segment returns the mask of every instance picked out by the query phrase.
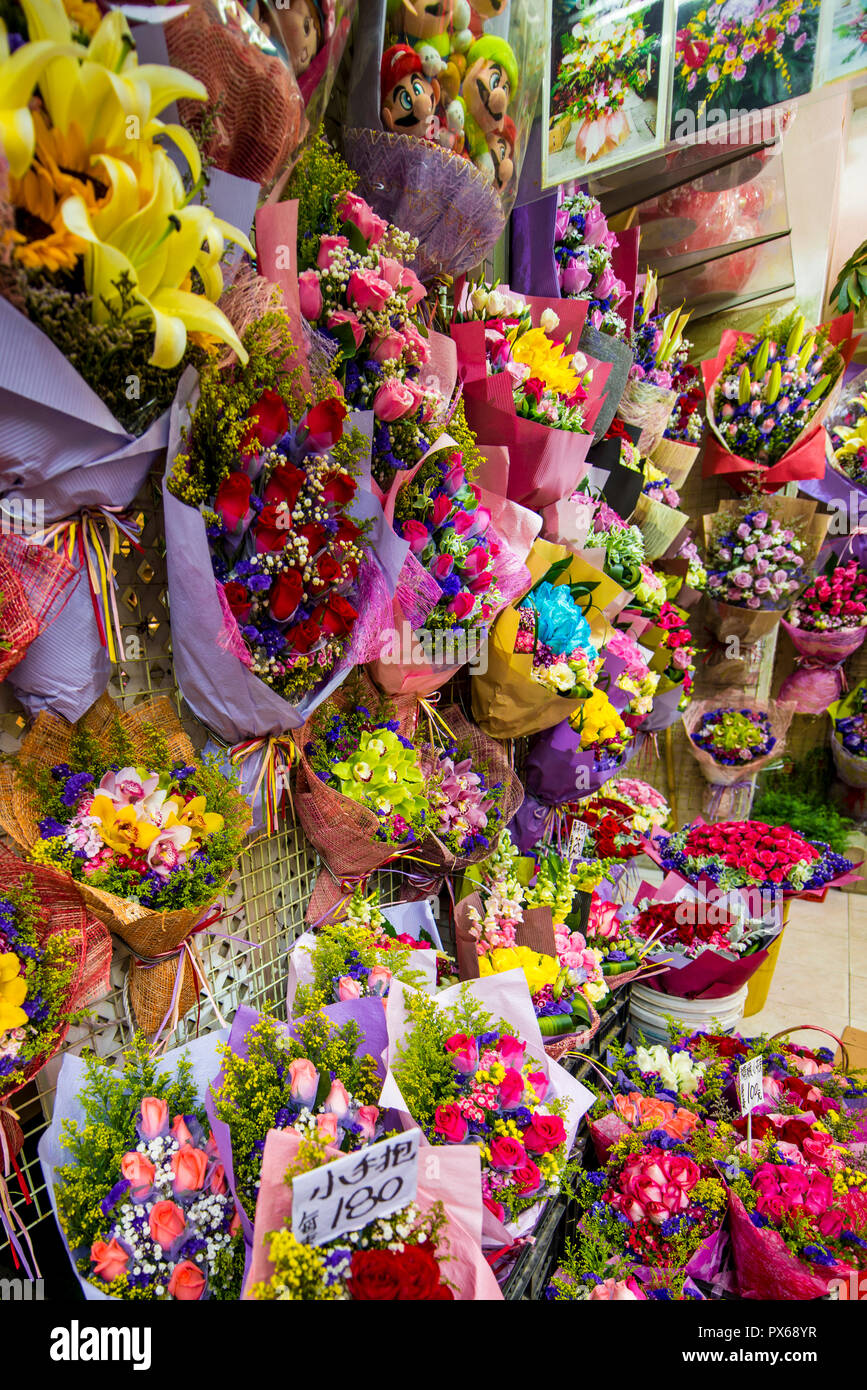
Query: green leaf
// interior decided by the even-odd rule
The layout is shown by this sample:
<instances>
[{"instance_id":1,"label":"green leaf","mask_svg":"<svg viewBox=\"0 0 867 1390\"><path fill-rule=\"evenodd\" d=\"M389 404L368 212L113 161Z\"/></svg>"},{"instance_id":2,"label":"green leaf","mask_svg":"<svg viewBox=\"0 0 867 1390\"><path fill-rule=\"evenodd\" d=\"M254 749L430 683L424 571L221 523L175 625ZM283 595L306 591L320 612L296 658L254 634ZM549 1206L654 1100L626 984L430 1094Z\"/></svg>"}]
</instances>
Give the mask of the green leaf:
<instances>
[{"instance_id":1,"label":"green leaf","mask_svg":"<svg viewBox=\"0 0 867 1390\"><path fill-rule=\"evenodd\" d=\"M363 256L368 250L368 243L361 233L357 226L350 222L343 222L339 233L346 236L349 243L350 249Z\"/></svg>"}]
</instances>

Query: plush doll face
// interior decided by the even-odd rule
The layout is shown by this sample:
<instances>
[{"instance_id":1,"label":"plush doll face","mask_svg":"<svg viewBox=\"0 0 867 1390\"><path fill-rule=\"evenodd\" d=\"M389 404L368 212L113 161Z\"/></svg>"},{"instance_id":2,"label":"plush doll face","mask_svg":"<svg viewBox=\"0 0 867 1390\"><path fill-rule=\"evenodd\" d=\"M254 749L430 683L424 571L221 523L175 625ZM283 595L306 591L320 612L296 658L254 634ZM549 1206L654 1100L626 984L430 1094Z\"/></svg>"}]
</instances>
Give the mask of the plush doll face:
<instances>
[{"instance_id":1,"label":"plush doll face","mask_svg":"<svg viewBox=\"0 0 867 1390\"><path fill-rule=\"evenodd\" d=\"M514 171L513 148L511 140L502 132L496 130L488 133L487 138L487 143L494 167L494 181L498 191L503 191L509 183Z\"/></svg>"},{"instance_id":2,"label":"plush doll face","mask_svg":"<svg viewBox=\"0 0 867 1390\"><path fill-rule=\"evenodd\" d=\"M278 36L290 55L295 75L300 75L310 66L322 42L322 30L320 17L312 0L290 0L281 4L277 1L273 8L274 18Z\"/></svg>"},{"instance_id":3,"label":"plush doll face","mask_svg":"<svg viewBox=\"0 0 867 1390\"><path fill-rule=\"evenodd\" d=\"M508 108L511 92L509 79L504 67L490 58L478 58L467 70L461 89L468 111L485 134L501 129Z\"/></svg>"},{"instance_id":4,"label":"plush doll face","mask_svg":"<svg viewBox=\"0 0 867 1390\"><path fill-rule=\"evenodd\" d=\"M399 79L392 88L384 93L381 116L384 127L395 133L425 138L440 98L440 87L438 82L427 78L422 72L411 72Z\"/></svg>"},{"instance_id":5,"label":"plush doll face","mask_svg":"<svg viewBox=\"0 0 867 1390\"><path fill-rule=\"evenodd\" d=\"M452 26L455 0L414 0L413 10L403 3L398 6L395 18L396 27L404 33L414 38L428 38L447 32Z\"/></svg>"}]
</instances>

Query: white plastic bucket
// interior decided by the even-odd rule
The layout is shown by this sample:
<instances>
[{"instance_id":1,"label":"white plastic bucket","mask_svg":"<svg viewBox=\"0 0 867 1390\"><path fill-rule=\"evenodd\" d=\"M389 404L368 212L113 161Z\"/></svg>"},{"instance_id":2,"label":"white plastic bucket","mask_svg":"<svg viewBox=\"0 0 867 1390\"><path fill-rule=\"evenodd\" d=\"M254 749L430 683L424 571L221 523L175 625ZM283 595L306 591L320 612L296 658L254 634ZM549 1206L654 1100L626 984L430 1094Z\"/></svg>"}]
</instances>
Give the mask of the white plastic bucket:
<instances>
[{"instance_id":1,"label":"white plastic bucket","mask_svg":"<svg viewBox=\"0 0 867 1390\"><path fill-rule=\"evenodd\" d=\"M669 1015L682 1022L686 1032L709 1030L715 1019L726 1033L733 1033L742 1017L747 996L747 984L733 994L715 999L686 999L662 994L640 984L633 984L630 1003L629 1040L636 1044L638 1033L642 1033L649 1044L660 1043L667 1045L669 1038L665 1016Z\"/></svg>"}]
</instances>

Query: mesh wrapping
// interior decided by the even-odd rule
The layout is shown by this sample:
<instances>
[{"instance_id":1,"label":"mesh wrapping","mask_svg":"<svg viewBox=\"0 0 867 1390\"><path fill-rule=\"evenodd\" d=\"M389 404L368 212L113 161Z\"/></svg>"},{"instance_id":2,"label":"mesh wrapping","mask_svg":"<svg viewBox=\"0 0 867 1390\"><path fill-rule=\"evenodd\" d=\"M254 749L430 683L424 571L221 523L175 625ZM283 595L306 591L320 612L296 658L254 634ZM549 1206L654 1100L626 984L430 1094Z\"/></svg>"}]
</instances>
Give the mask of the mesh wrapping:
<instances>
[{"instance_id":1,"label":"mesh wrapping","mask_svg":"<svg viewBox=\"0 0 867 1390\"><path fill-rule=\"evenodd\" d=\"M183 124L198 134L207 110L217 104L215 129L204 141L204 153L223 171L264 185L286 168L308 129L302 95L292 71L281 58L266 54L249 39L238 24L224 22L213 0L192 0L184 14L165 25L165 36L170 62L200 80L208 90L208 103L180 99L178 107Z\"/></svg>"},{"instance_id":2,"label":"mesh wrapping","mask_svg":"<svg viewBox=\"0 0 867 1390\"><path fill-rule=\"evenodd\" d=\"M830 1281L841 1277L840 1266L830 1267L820 1273L801 1261L788 1249L779 1233L769 1228L758 1229L754 1226L741 1200L733 1191L729 1193L729 1209L731 1242L740 1299L786 1301L804 1301L825 1297Z\"/></svg>"},{"instance_id":3,"label":"mesh wrapping","mask_svg":"<svg viewBox=\"0 0 867 1390\"><path fill-rule=\"evenodd\" d=\"M632 379L627 382L617 408L617 414L626 422L640 428L641 432L637 444L642 454L652 454L660 442L677 399L677 393L654 385L648 381Z\"/></svg>"},{"instance_id":4,"label":"mesh wrapping","mask_svg":"<svg viewBox=\"0 0 867 1390\"><path fill-rule=\"evenodd\" d=\"M197 907L159 912L70 878L70 881L93 914L134 951L129 974L129 998L137 1023L147 1035L156 1032L169 1009L178 970L183 972L176 1005L179 1019L198 1001L200 983L185 953L146 968L137 958L150 959L178 948L227 885L226 881L213 887L208 901ZM147 700L130 710L122 711L104 694L79 722L90 731L104 749L116 718L140 757L145 758L147 723L158 726L166 736L171 755L187 764L195 760L195 751L181 725L174 704L166 697ZM14 764L0 766L0 826L26 851L39 839L39 808L33 792L16 773ZM44 769L68 760L74 726L42 711L23 741L19 761Z\"/></svg>"},{"instance_id":5,"label":"mesh wrapping","mask_svg":"<svg viewBox=\"0 0 867 1390\"><path fill-rule=\"evenodd\" d=\"M653 451L652 461L659 470L669 478L673 486L678 490L682 489L697 458L701 447L683 442L662 438Z\"/></svg>"},{"instance_id":6,"label":"mesh wrapping","mask_svg":"<svg viewBox=\"0 0 867 1390\"><path fill-rule=\"evenodd\" d=\"M747 779L759 772L782 754L788 729L795 711L795 706L778 701L770 702L746 696L742 688L736 687L721 690L710 699L692 702L684 713L683 722L690 751L698 763L706 781L716 786L727 787ZM718 763L710 752L697 746L692 736L704 715L723 708L746 709L755 714L762 713L768 716L772 736L777 740L770 753L747 762L731 766Z\"/></svg>"},{"instance_id":7,"label":"mesh wrapping","mask_svg":"<svg viewBox=\"0 0 867 1390\"><path fill-rule=\"evenodd\" d=\"M803 656L827 665L834 665L852 656L863 644L867 631L865 627L839 629L834 631L818 632L809 631L792 625L783 619L781 625L790 638L798 653Z\"/></svg>"},{"instance_id":8,"label":"mesh wrapping","mask_svg":"<svg viewBox=\"0 0 867 1390\"><path fill-rule=\"evenodd\" d=\"M36 930L42 948L54 935L69 934L69 958L74 963L74 970L63 997L61 1014L71 1015L102 996L108 991L111 959L111 941L106 927L87 912L70 878L47 867L27 865L9 850L0 844L0 891L19 889L30 882L39 907L39 920ZM29 1061L10 1089L4 1090L0 1079L0 1100L4 1100L32 1080L60 1048L67 1034L69 1024L64 1024L58 1031L53 1045ZM12 1120L7 1133L18 1127ZM12 1149L16 1153L21 1139Z\"/></svg>"},{"instance_id":9,"label":"mesh wrapping","mask_svg":"<svg viewBox=\"0 0 867 1390\"><path fill-rule=\"evenodd\" d=\"M0 679L4 679L8 674L23 658L27 649L39 633L39 624L29 605L21 582L7 561L4 555L0 553L0 643Z\"/></svg>"}]
</instances>

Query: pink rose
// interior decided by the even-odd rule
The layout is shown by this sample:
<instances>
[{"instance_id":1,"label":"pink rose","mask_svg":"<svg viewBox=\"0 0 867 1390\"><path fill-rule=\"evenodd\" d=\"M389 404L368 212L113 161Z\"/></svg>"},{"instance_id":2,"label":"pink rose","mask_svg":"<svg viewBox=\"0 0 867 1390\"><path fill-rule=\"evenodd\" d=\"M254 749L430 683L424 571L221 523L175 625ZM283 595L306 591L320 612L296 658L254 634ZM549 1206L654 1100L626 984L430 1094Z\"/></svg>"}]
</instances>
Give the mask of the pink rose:
<instances>
[{"instance_id":1,"label":"pink rose","mask_svg":"<svg viewBox=\"0 0 867 1390\"><path fill-rule=\"evenodd\" d=\"M183 1235L186 1229L186 1222L181 1208L169 1199L155 1203L148 1215L148 1224L151 1237L155 1244L160 1245L164 1251L170 1250Z\"/></svg>"},{"instance_id":2,"label":"pink rose","mask_svg":"<svg viewBox=\"0 0 867 1390\"><path fill-rule=\"evenodd\" d=\"M336 1143L338 1138L338 1118L335 1114L328 1113L316 1115L316 1122L317 1132L320 1137L331 1143Z\"/></svg>"},{"instance_id":3,"label":"pink rose","mask_svg":"<svg viewBox=\"0 0 867 1390\"><path fill-rule=\"evenodd\" d=\"M595 1285L589 1295L589 1301L628 1301L642 1300L647 1298L634 1280L619 1281L609 1278Z\"/></svg>"},{"instance_id":4,"label":"pink rose","mask_svg":"<svg viewBox=\"0 0 867 1390\"><path fill-rule=\"evenodd\" d=\"M227 1183L225 1175L225 1169L223 1163L217 1162L212 1167L209 1174L207 1183L209 1192L213 1195L219 1195L227 1192Z\"/></svg>"},{"instance_id":5,"label":"pink rose","mask_svg":"<svg viewBox=\"0 0 867 1390\"><path fill-rule=\"evenodd\" d=\"M168 1108L165 1100L153 1097L144 1097L141 1103L138 1130L141 1139L148 1142L156 1138L165 1136L169 1131Z\"/></svg>"},{"instance_id":6,"label":"pink rose","mask_svg":"<svg viewBox=\"0 0 867 1390\"><path fill-rule=\"evenodd\" d=\"M362 197L348 191L343 194L337 206L338 213L344 222L348 222L355 226L369 246L375 245L381 241L387 230L389 224L374 212Z\"/></svg>"},{"instance_id":7,"label":"pink rose","mask_svg":"<svg viewBox=\"0 0 867 1390\"><path fill-rule=\"evenodd\" d=\"M336 1115L337 1119L342 1119L347 1113L350 1107L350 1095L343 1083L336 1077L322 1106L325 1113Z\"/></svg>"},{"instance_id":8,"label":"pink rose","mask_svg":"<svg viewBox=\"0 0 867 1390\"><path fill-rule=\"evenodd\" d=\"M373 994L383 996L387 993L392 977L392 972L384 966L374 966L369 973L367 982L369 988Z\"/></svg>"},{"instance_id":9,"label":"pink rose","mask_svg":"<svg viewBox=\"0 0 867 1390\"><path fill-rule=\"evenodd\" d=\"M453 508L453 504L450 498L442 494L438 494L434 500L433 508L431 516L431 524L435 530L439 529L451 515Z\"/></svg>"},{"instance_id":10,"label":"pink rose","mask_svg":"<svg viewBox=\"0 0 867 1390\"><path fill-rule=\"evenodd\" d=\"M383 383L373 398L373 409L376 417L388 423L401 418L417 408L415 392L398 379L393 378Z\"/></svg>"},{"instance_id":11,"label":"pink rose","mask_svg":"<svg viewBox=\"0 0 867 1390\"><path fill-rule=\"evenodd\" d=\"M93 1244L90 1251L94 1274L105 1282L109 1283L120 1277L127 1270L129 1262L129 1254L120 1244L115 1237L110 1242L98 1241Z\"/></svg>"},{"instance_id":12,"label":"pink rose","mask_svg":"<svg viewBox=\"0 0 867 1390\"><path fill-rule=\"evenodd\" d=\"M317 266L321 269L327 269L330 265L332 256L335 251L348 247L349 243L346 237L329 235L321 237L317 260Z\"/></svg>"},{"instance_id":13,"label":"pink rose","mask_svg":"<svg viewBox=\"0 0 867 1390\"><path fill-rule=\"evenodd\" d=\"M424 550L430 539L430 533L427 527L421 522L414 519L409 519L402 524L402 538L409 542L410 548L415 555L420 555Z\"/></svg>"},{"instance_id":14,"label":"pink rose","mask_svg":"<svg viewBox=\"0 0 867 1390\"><path fill-rule=\"evenodd\" d=\"M171 1127L171 1133L180 1147L187 1145L194 1145L195 1142L193 1136L186 1123L185 1117L179 1115L174 1118Z\"/></svg>"},{"instance_id":15,"label":"pink rose","mask_svg":"<svg viewBox=\"0 0 867 1390\"><path fill-rule=\"evenodd\" d=\"M526 1048L526 1044L518 1038L508 1034L503 1034L497 1045L497 1051L505 1067L513 1067L520 1068L523 1064Z\"/></svg>"},{"instance_id":16,"label":"pink rose","mask_svg":"<svg viewBox=\"0 0 867 1390\"><path fill-rule=\"evenodd\" d=\"M514 1068L508 1068L503 1079L498 1085L498 1096L500 1107L505 1111L517 1110L523 1104L524 1092L525 1088L523 1078L520 1072Z\"/></svg>"},{"instance_id":17,"label":"pink rose","mask_svg":"<svg viewBox=\"0 0 867 1390\"><path fill-rule=\"evenodd\" d=\"M817 1218L816 1224L819 1231L824 1237L831 1239L838 1238L844 1226L843 1214L832 1208L822 1212Z\"/></svg>"},{"instance_id":18,"label":"pink rose","mask_svg":"<svg viewBox=\"0 0 867 1390\"><path fill-rule=\"evenodd\" d=\"M378 313L387 304L392 292L392 287L384 280L369 270L356 270L350 276L347 288L348 299L362 311L371 310Z\"/></svg>"},{"instance_id":19,"label":"pink rose","mask_svg":"<svg viewBox=\"0 0 867 1390\"><path fill-rule=\"evenodd\" d=\"M207 1281L201 1268L192 1261L184 1260L175 1266L167 1287L170 1296L179 1301L196 1301L201 1300L205 1293Z\"/></svg>"},{"instance_id":20,"label":"pink rose","mask_svg":"<svg viewBox=\"0 0 867 1390\"><path fill-rule=\"evenodd\" d=\"M527 1154L519 1141L510 1136L493 1138L490 1144L490 1161L493 1168L502 1171L509 1171L519 1167L526 1162Z\"/></svg>"},{"instance_id":21,"label":"pink rose","mask_svg":"<svg viewBox=\"0 0 867 1390\"><path fill-rule=\"evenodd\" d=\"M435 1112L435 1132L443 1136L448 1143L461 1144L467 1136L468 1128L467 1122L455 1103L449 1103L438 1107Z\"/></svg>"},{"instance_id":22,"label":"pink rose","mask_svg":"<svg viewBox=\"0 0 867 1390\"><path fill-rule=\"evenodd\" d=\"M173 1192L176 1197L181 1197L203 1190L209 1161L203 1150L188 1145L172 1155L171 1162L173 1177Z\"/></svg>"},{"instance_id":23,"label":"pink rose","mask_svg":"<svg viewBox=\"0 0 867 1390\"><path fill-rule=\"evenodd\" d=\"M329 314L326 320L326 327L331 330L336 330L346 326L350 329L356 348L360 347L365 338L365 330L356 315L348 310L337 310Z\"/></svg>"},{"instance_id":24,"label":"pink rose","mask_svg":"<svg viewBox=\"0 0 867 1390\"><path fill-rule=\"evenodd\" d=\"M436 580L441 580L446 579L451 573L454 567L454 557L448 554L440 554L435 557L430 567L430 572Z\"/></svg>"},{"instance_id":25,"label":"pink rose","mask_svg":"<svg viewBox=\"0 0 867 1390\"><path fill-rule=\"evenodd\" d=\"M300 307L303 317L309 321L314 322L318 319L322 312L323 302L319 278L315 271L311 269L303 272L298 276L299 297Z\"/></svg>"},{"instance_id":26,"label":"pink rose","mask_svg":"<svg viewBox=\"0 0 867 1390\"><path fill-rule=\"evenodd\" d=\"M544 1154L558 1147L566 1141L567 1133L563 1120L558 1115L547 1115L537 1111L532 1118L523 1135L524 1145L530 1154Z\"/></svg>"},{"instance_id":27,"label":"pink rose","mask_svg":"<svg viewBox=\"0 0 867 1390\"><path fill-rule=\"evenodd\" d=\"M407 322L403 328L403 333L409 348L419 365L424 365L430 360L430 348L428 343L418 330L414 324Z\"/></svg>"},{"instance_id":28,"label":"pink rose","mask_svg":"<svg viewBox=\"0 0 867 1390\"><path fill-rule=\"evenodd\" d=\"M475 1038L470 1035L456 1034L445 1040L445 1049L459 1075L469 1076L473 1074L477 1068L479 1059L478 1048Z\"/></svg>"},{"instance_id":29,"label":"pink rose","mask_svg":"<svg viewBox=\"0 0 867 1390\"><path fill-rule=\"evenodd\" d=\"M303 1107L311 1107L315 1100L319 1082L319 1073L315 1066L307 1059L302 1058L293 1060L287 1069L290 1096L298 1104Z\"/></svg>"},{"instance_id":30,"label":"pink rose","mask_svg":"<svg viewBox=\"0 0 867 1390\"><path fill-rule=\"evenodd\" d=\"M524 1165L512 1171L512 1181L519 1195L524 1196L530 1196L536 1193L542 1185L541 1171L529 1157Z\"/></svg>"},{"instance_id":31,"label":"pink rose","mask_svg":"<svg viewBox=\"0 0 867 1390\"><path fill-rule=\"evenodd\" d=\"M544 1072L540 1071L536 1071L528 1074L526 1081L526 1085L534 1092L539 1103L543 1103L548 1095L551 1088L549 1081Z\"/></svg>"},{"instance_id":32,"label":"pink rose","mask_svg":"<svg viewBox=\"0 0 867 1390\"><path fill-rule=\"evenodd\" d=\"M468 616L475 606L475 602L472 596L466 593L458 593L451 601L449 605L449 610L454 616L459 621Z\"/></svg>"},{"instance_id":33,"label":"pink rose","mask_svg":"<svg viewBox=\"0 0 867 1390\"><path fill-rule=\"evenodd\" d=\"M378 1107L371 1105L359 1107L355 1114L355 1122L359 1127L360 1137L369 1142L374 1138L379 1114Z\"/></svg>"},{"instance_id":34,"label":"pink rose","mask_svg":"<svg viewBox=\"0 0 867 1390\"><path fill-rule=\"evenodd\" d=\"M144 1155L136 1151L132 1151L125 1154L121 1162L121 1174L130 1183L131 1195L134 1201L139 1202L144 1200L149 1194L152 1188L155 1174L155 1165Z\"/></svg>"},{"instance_id":35,"label":"pink rose","mask_svg":"<svg viewBox=\"0 0 867 1390\"><path fill-rule=\"evenodd\" d=\"M407 342L403 336L395 331L389 333L377 335L373 338L371 348L371 356L376 362L381 363L388 361L400 361Z\"/></svg>"},{"instance_id":36,"label":"pink rose","mask_svg":"<svg viewBox=\"0 0 867 1390\"><path fill-rule=\"evenodd\" d=\"M345 976L339 978L337 983L338 1001L343 1002L357 999L361 997L362 989L360 982L352 977Z\"/></svg>"},{"instance_id":37,"label":"pink rose","mask_svg":"<svg viewBox=\"0 0 867 1390\"><path fill-rule=\"evenodd\" d=\"M427 292L425 287L414 272L407 267L402 267L400 286L408 291L407 302L409 308L413 308L427 298Z\"/></svg>"}]
</instances>

